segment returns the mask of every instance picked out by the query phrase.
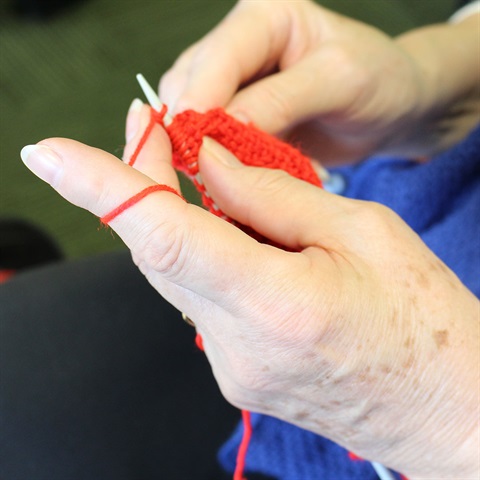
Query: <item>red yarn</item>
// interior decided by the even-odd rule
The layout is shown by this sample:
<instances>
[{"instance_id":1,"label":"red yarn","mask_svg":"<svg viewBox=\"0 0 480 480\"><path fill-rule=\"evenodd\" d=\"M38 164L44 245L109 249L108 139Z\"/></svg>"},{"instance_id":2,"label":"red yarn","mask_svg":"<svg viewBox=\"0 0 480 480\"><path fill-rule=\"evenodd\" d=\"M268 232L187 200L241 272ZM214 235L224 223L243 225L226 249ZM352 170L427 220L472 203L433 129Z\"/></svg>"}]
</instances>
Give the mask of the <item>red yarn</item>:
<instances>
[{"instance_id":1,"label":"red yarn","mask_svg":"<svg viewBox=\"0 0 480 480\"><path fill-rule=\"evenodd\" d=\"M159 113L152 109L150 109L150 120L137 146L128 163L128 165L133 166L150 135L152 130L156 123L162 122L165 115L167 111L167 106L163 105L162 109Z\"/></svg>"},{"instance_id":2,"label":"red yarn","mask_svg":"<svg viewBox=\"0 0 480 480\"><path fill-rule=\"evenodd\" d=\"M145 197L150 194L157 191L165 191L170 192L175 194L184 200L181 194L171 187L167 185L160 184L156 184L148 187L131 197L120 205L104 216L99 219L103 224L108 225L110 222L124 211L132 206L137 203Z\"/></svg>"},{"instance_id":3,"label":"red yarn","mask_svg":"<svg viewBox=\"0 0 480 480\"><path fill-rule=\"evenodd\" d=\"M0 269L0 284L3 283L4 283L12 277L16 272L16 270L10 269Z\"/></svg>"},{"instance_id":4,"label":"red yarn","mask_svg":"<svg viewBox=\"0 0 480 480\"><path fill-rule=\"evenodd\" d=\"M297 149L258 129L252 124L245 125L227 114L224 110L219 108L211 110L203 114L190 110L185 111L175 116L169 126L164 125L164 117L167 111L165 104L160 112L151 109L149 122L134 152L129 160L128 165L133 166L152 131L155 123L161 124L167 132L172 143L173 163L174 167L189 176L202 196L203 203L211 213L231 221L221 210L216 207L198 176L198 155L202 145L203 137L208 136L220 143L246 165L264 167L283 170L295 177L321 187L321 182L315 172L309 159ZM162 189L178 193L170 187L164 186L145 193L141 192L101 219L102 223L107 223L123 211L154 191ZM258 234L247 227L239 225L250 234L258 239Z\"/></svg>"},{"instance_id":5,"label":"red yarn","mask_svg":"<svg viewBox=\"0 0 480 480\"><path fill-rule=\"evenodd\" d=\"M349 455L350 460L357 461L363 461L363 459L352 452L348 452L348 457Z\"/></svg>"},{"instance_id":6,"label":"red yarn","mask_svg":"<svg viewBox=\"0 0 480 480\"><path fill-rule=\"evenodd\" d=\"M200 334L197 334L195 338L195 343L197 347L197 348L203 352L204 351L203 340Z\"/></svg>"},{"instance_id":7,"label":"red yarn","mask_svg":"<svg viewBox=\"0 0 480 480\"><path fill-rule=\"evenodd\" d=\"M250 412L246 410L241 410L242 415L243 427L244 428L243 435L239 448L236 461L236 467L233 480L247 480L243 477L243 473L245 468L246 456L249 444L251 439L252 433L251 417Z\"/></svg>"}]
</instances>

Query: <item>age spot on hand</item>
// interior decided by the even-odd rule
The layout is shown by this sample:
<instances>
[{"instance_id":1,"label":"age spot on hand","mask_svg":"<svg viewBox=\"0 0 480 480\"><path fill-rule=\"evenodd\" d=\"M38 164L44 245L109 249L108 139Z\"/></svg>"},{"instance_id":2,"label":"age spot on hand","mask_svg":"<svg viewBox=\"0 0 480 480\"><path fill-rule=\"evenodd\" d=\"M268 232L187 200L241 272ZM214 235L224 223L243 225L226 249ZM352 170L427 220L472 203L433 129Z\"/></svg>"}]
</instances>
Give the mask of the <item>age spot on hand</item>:
<instances>
[{"instance_id":1,"label":"age spot on hand","mask_svg":"<svg viewBox=\"0 0 480 480\"><path fill-rule=\"evenodd\" d=\"M438 349L448 346L448 338L449 334L448 330L444 329L445 330L437 330L433 332L433 338Z\"/></svg>"}]
</instances>

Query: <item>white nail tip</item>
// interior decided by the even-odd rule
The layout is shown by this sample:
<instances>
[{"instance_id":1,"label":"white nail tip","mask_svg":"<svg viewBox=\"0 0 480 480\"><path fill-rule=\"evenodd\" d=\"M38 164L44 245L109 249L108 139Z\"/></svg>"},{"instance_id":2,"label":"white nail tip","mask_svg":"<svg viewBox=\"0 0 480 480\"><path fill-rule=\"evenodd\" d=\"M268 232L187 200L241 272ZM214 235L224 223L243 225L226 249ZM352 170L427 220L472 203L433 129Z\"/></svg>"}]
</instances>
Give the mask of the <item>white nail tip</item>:
<instances>
[{"instance_id":1,"label":"white nail tip","mask_svg":"<svg viewBox=\"0 0 480 480\"><path fill-rule=\"evenodd\" d=\"M24 147L23 147L20 153L21 158L24 163L28 162L28 158L32 152L34 150L39 147L36 145L28 145Z\"/></svg>"},{"instance_id":2,"label":"white nail tip","mask_svg":"<svg viewBox=\"0 0 480 480\"><path fill-rule=\"evenodd\" d=\"M63 166L63 161L52 149L44 145L28 145L23 147L20 153L23 162L33 173L43 180L52 185L55 181L59 172Z\"/></svg>"}]
</instances>

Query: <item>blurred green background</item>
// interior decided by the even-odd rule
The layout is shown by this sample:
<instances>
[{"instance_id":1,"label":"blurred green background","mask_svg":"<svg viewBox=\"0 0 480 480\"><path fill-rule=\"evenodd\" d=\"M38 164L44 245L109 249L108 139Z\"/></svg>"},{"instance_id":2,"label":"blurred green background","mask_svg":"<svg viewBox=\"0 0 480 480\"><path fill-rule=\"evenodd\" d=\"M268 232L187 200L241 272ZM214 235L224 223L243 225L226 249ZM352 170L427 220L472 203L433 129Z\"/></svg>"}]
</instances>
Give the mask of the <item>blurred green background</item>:
<instances>
[{"instance_id":1,"label":"blurred green background","mask_svg":"<svg viewBox=\"0 0 480 480\"><path fill-rule=\"evenodd\" d=\"M72 206L62 199L48 186L29 173L20 161L19 152L23 146L50 136L69 137L121 156L124 139L123 133L126 111L133 98L142 96L134 76L141 71L154 85L183 49L211 29L230 9L235 2L231 0L83 0L48 18L35 18L15 12L10 1L0 0L0 218L19 218L29 220L40 226L54 237L69 258L125 248L120 239L99 228L99 220L90 214ZM454 8L454 0L324 0L323 5L374 25L394 36L416 26L445 20Z\"/></svg>"}]
</instances>

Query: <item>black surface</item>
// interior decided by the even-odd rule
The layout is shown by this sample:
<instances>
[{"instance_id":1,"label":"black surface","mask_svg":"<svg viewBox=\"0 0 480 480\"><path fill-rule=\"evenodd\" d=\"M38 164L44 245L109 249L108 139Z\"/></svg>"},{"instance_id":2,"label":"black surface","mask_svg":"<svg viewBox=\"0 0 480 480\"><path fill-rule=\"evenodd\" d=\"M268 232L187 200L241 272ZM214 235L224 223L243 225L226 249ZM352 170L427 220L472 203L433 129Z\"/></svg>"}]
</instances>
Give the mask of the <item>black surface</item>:
<instances>
[{"instance_id":1,"label":"black surface","mask_svg":"<svg viewBox=\"0 0 480 480\"><path fill-rule=\"evenodd\" d=\"M194 330L183 322L179 313L165 302L147 283L132 264L128 254L122 253L52 266L19 275L0 287L0 446L0 478L6 480L112 480L204 479L219 478L220 474L216 465L216 452L240 417L238 412L225 401L219 392L204 355L194 347Z\"/></svg>"}]
</instances>

